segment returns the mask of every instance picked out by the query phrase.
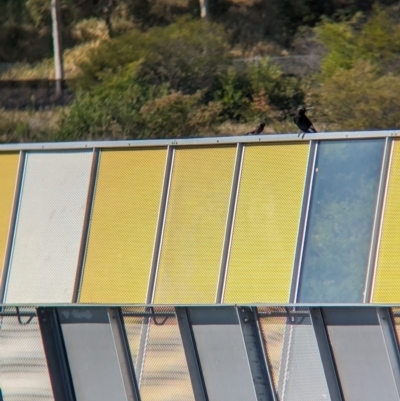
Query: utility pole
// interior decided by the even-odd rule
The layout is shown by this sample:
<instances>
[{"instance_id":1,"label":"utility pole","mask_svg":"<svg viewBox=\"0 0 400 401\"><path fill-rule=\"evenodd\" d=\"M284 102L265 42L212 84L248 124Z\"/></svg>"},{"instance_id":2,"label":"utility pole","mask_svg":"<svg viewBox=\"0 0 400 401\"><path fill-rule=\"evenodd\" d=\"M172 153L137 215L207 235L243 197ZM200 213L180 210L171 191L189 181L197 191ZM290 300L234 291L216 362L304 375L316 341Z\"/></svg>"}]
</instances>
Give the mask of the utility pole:
<instances>
[{"instance_id":1,"label":"utility pole","mask_svg":"<svg viewBox=\"0 0 400 401\"><path fill-rule=\"evenodd\" d=\"M62 94L62 82L64 78L62 51L61 28L61 17L60 0L51 0L52 29L53 35L54 62L55 66L56 98L60 97Z\"/></svg>"}]
</instances>

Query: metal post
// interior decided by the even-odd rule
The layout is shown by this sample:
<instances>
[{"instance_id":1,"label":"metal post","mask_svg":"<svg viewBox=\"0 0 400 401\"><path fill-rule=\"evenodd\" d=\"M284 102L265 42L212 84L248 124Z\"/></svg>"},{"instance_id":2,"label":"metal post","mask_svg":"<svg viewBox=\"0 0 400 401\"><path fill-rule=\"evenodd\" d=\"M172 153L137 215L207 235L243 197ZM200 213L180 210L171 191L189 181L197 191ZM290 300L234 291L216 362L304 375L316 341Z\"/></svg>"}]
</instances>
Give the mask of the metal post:
<instances>
[{"instance_id":1,"label":"metal post","mask_svg":"<svg viewBox=\"0 0 400 401\"><path fill-rule=\"evenodd\" d=\"M246 349L248 361L253 379L255 393L258 401L276 401L275 391L266 356L263 345L263 341L258 322L258 318L252 307L236 307L236 310L241 328L242 332L243 340Z\"/></svg>"},{"instance_id":2,"label":"metal post","mask_svg":"<svg viewBox=\"0 0 400 401\"><path fill-rule=\"evenodd\" d=\"M392 138L387 137L385 141L385 146L383 154L379 185L374 218L368 262L366 279L364 289L363 303L367 303L372 302L373 289L375 270L377 265L378 251L383 219L385 198L387 190L389 177L390 176L389 172L393 148L393 142Z\"/></svg>"},{"instance_id":3,"label":"metal post","mask_svg":"<svg viewBox=\"0 0 400 401\"><path fill-rule=\"evenodd\" d=\"M201 373L201 369L191 329L187 314L186 308L180 307L175 308L180 332L185 354L193 390L195 401L207 401L206 388L205 390L204 380Z\"/></svg>"},{"instance_id":4,"label":"metal post","mask_svg":"<svg viewBox=\"0 0 400 401\"><path fill-rule=\"evenodd\" d=\"M326 380L330 395L331 401L342 401L342 397L339 383L334 363L332 354L330 348L325 326L320 308L310 308L310 315L316 338L319 350L324 371Z\"/></svg>"},{"instance_id":5,"label":"metal post","mask_svg":"<svg viewBox=\"0 0 400 401\"><path fill-rule=\"evenodd\" d=\"M134 370L134 367L129 348L129 344L124 325L121 308L109 308L108 313L113 334L114 342L119 361L121 368L121 375L122 375L128 400L140 401L140 393Z\"/></svg>"},{"instance_id":6,"label":"metal post","mask_svg":"<svg viewBox=\"0 0 400 401\"><path fill-rule=\"evenodd\" d=\"M47 362L53 393L55 401L75 401L75 395L67 357L60 326L55 308L46 308L38 307L37 312L38 320Z\"/></svg>"},{"instance_id":7,"label":"metal post","mask_svg":"<svg viewBox=\"0 0 400 401\"><path fill-rule=\"evenodd\" d=\"M231 247L234 221L235 217L239 187L239 183L243 164L244 150L243 144L238 144L237 149L235 165L232 184L226 228L225 235L222 258L221 260L220 273L216 297L216 303L221 303L224 295L225 286L228 264Z\"/></svg>"},{"instance_id":8,"label":"metal post","mask_svg":"<svg viewBox=\"0 0 400 401\"><path fill-rule=\"evenodd\" d=\"M400 360L399 347L396 336L392 318L391 313L389 308L376 308L378 318L381 328L389 361L392 369L394 379L399 397L400 395Z\"/></svg>"},{"instance_id":9,"label":"metal post","mask_svg":"<svg viewBox=\"0 0 400 401\"><path fill-rule=\"evenodd\" d=\"M21 194L22 183L23 179L23 174L25 170L26 151L20 151L18 171L17 176L11 217L9 233L7 242L2 275L0 275L0 301L5 302L7 281L11 262L12 250L13 247L15 234L17 221L17 217Z\"/></svg>"},{"instance_id":10,"label":"metal post","mask_svg":"<svg viewBox=\"0 0 400 401\"><path fill-rule=\"evenodd\" d=\"M79 299L79 292L82 284L84 263L88 245L90 224L90 220L94 203L95 188L97 179L97 175L99 164L100 157L100 153L99 149L94 148L93 151L91 171L89 179L88 192L86 204L85 213L83 224L81 241L80 246L78 258L76 275L72 297L72 302L77 303Z\"/></svg>"},{"instance_id":11,"label":"metal post","mask_svg":"<svg viewBox=\"0 0 400 401\"><path fill-rule=\"evenodd\" d=\"M158 269L161 252L162 240L165 223L169 193L175 150L173 146L167 146L167 154L164 177L162 194L161 198L155 242L153 251L153 255L146 300L147 304L153 303L155 292L155 288Z\"/></svg>"},{"instance_id":12,"label":"metal post","mask_svg":"<svg viewBox=\"0 0 400 401\"><path fill-rule=\"evenodd\" d=\"M297 302L300 281L301 267L303 257L305 242L309 211L311 206L311 197L318 149L318 142L311 140L309 157L304 190L303 201L298 234L292 280L290 296L290 302Z\"/></svg>"}]
</instances>

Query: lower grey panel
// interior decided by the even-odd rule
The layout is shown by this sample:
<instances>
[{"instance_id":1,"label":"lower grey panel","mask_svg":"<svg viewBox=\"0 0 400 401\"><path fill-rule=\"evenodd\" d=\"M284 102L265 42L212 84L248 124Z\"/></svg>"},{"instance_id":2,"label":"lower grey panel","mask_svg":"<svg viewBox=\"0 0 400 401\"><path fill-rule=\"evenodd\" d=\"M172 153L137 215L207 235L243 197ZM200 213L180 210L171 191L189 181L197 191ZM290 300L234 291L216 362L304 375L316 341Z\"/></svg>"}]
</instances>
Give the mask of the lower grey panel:
<instances>
[{"instance_id":1,"label":"lower grey panel","mask_svg":"<svg viewBox=\"0 0 400 401\"><path fill-rule=\"evenodd\" d=\"M336 364L344 398L347 401L374 401L378 400L393 401L398 401L399 398L385 341L378 318L376 308L323 308L323 314Z\"/></svg>"},{"instance_id":2,"label":"lower grey panel","mask_svg":"<svg viewBox=\"0 0 400 401\"><path fill-rule=\"evenodd\" d=\"M209 401L257 401L251 372L241 329L235 307L198 307L188 309L189 320L191 324Z\"/></svg>"},{"instance_id":3,"label":"lower grey panel","mask_svg":"<svg viewBox=\"0 0 400 401\"><path fill-rule=\"evenodd\" d=\"M68 309L62 308L59 313L63 335L77 401L129 401L126 393L117 351L111 326L108 320L107 309L84 308Z\"/></svg>"}]
</instances>

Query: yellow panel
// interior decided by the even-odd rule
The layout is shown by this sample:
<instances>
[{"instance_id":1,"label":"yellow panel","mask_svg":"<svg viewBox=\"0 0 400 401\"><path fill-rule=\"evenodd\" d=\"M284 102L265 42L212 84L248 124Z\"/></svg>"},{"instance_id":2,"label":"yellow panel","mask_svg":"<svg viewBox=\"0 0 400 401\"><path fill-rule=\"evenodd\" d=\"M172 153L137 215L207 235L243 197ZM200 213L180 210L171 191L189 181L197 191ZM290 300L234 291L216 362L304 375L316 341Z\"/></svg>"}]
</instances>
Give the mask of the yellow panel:
<instances>
[{"instance_id":1,"label":"yellow panel","mask_svg":"<svg viewBox=\"0 0 400 401\"><path fill-rule=\"evenodd\" d=\"M309 148L309 143L291 144L249 145L245 147L240 187L229 262L224 303L246 303L257 302L269 303L288 302L304 188Z\"/></svg>"},{"instance_id":2,"label":"yellow panel","mask_svg":"<svg viewBox=\"0 0 400 401\"><path fill-rule=\"evenodd\" d=\"M15 191L16 181L18 169L19 155L18 153L2 153L0 156L0 278L2 271L9 232L9 228Z\"/></svg>"},{"instance_id":3,"label":"yellow panel","mask_svg":"<svg viewBox=\"0 0 400 401\"><path fill-rule=\"evenodd\" d=\"M90 229L88 247L79 302L86 303L145 303L156 232L166 159L166 148L161 149L113 150L105 150L101 152L100 163Z\"/></svg>"},{"instance_id":4,"label":"yellow panel","mask_svg":"<svg viewBox=\"0 0 400 401\"><path fill-rule=\"evenodd\" d=\"M400 303L400 211L399 207L400 201L400 141L395 141L393 145L394 146L385 206L378 260L373 297L373 303Z\"/></svg>"},{"instance_id":5,"label":"yellow panel","mask_svg":"<svg viewBox=\"0 0 400 401\"><path fill-rule=\"evenodd\" d=\"M180 148L176 150L174 161L163 241L154 302L171 304L188 303L215 303L224 238L233 174L236 151L236 146L198 148Z\"/></svg>"}]
</instances>

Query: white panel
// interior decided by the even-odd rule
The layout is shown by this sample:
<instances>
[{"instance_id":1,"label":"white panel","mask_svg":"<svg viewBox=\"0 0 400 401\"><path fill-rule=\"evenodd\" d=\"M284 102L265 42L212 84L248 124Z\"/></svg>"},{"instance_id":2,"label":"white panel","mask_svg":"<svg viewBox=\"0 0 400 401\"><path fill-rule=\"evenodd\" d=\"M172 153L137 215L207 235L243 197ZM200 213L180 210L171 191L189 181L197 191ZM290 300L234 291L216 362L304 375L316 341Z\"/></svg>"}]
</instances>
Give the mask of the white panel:
<instances>
[{"instance_id":1,"label":"white panel","mask_svg":"<svg viewBox=\"0 0 400 401\"><path fill-rule=\"evenodd\" d=\"M34 152L27 154L24 174L9 276L5 298L7 303L58 303L71 302L77 267L78 256L87 199L88 187L93 153L89 151L75 151L73 152Z\"/></svg>"}]
</instances>

